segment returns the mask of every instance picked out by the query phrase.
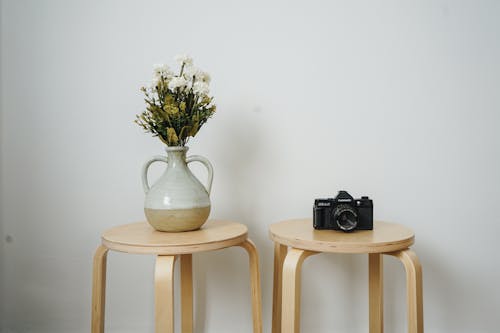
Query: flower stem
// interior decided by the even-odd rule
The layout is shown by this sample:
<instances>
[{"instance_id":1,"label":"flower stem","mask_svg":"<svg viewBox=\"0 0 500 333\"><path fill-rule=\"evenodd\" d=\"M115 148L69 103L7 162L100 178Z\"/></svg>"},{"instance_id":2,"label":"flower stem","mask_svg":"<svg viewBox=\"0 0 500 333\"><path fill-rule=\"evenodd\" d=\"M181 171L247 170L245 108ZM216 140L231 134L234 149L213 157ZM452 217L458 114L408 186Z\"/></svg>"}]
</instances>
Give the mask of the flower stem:
<instances>
[{"instance_id":1,"label":"flower stem","mask_svg":"<svg viewBox=\"0 0 500 333\"><path fill-rule=\"evenodd\" d=\"M181 66L181 68L179 76L180 78L183 74L183 71L185 66L185 62L183 62Z\"/></svg>"}]
</instances>

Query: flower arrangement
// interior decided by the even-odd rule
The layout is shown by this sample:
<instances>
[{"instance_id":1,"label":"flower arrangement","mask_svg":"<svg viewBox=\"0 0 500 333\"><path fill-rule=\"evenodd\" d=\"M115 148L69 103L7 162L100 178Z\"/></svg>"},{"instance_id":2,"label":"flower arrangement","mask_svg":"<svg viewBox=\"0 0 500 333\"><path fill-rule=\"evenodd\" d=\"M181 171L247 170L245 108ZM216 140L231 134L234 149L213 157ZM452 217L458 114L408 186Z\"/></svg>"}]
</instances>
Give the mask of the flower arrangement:
<instances>
[{"instance_id":1,"label":"flower arrangement","mask_svg":"<svg viewBox=\"0 0 500 333\"><path fill-rule=\"evenodd\" d=\"M153 80L150 87L142 87L141 91L145 94L146 110L136 116L135 122L147 132L151 133L169 146L185 146L190 137L194 137L205 122L215 113L216 107L213 101L213 97L209 96L209 88L210 78L209 74L195 67L191 57L184 55L174 57L180 66L179 74L175 75L166 64L154 65Z\"/></svg>"}]
</instances>

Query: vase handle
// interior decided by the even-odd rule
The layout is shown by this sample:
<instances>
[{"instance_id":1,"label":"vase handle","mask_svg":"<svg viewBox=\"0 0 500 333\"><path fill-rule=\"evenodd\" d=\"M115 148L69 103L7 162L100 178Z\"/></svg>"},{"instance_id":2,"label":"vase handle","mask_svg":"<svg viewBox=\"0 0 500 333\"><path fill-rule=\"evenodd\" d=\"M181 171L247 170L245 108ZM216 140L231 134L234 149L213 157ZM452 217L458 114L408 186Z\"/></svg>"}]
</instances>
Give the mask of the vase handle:
<instances>
[{"instance_id":1,"label":"vase handle","mask_svg":"<svg viewBox=\"0 0 500 333\"><path fill-rule=\"evenodd\" d=\"M146 194L150 189L149 183L148 180L148 170L151 164L158 161L159 162L164 162L168 164L167 158L163 156L158 155L153 157L144 164L142 170L142 181L143 189Z\"/></svg>"},{"instance_id":2,"label":"vase handle","mask_svg":"<svg viewBox=\"0 0 500 333\"><path fill-rule=\"evenodd\" d=\"M188 164L196 161L201 163L207 168L208 174L206 188L209 195L210 195L212 185L213 177L213 169L212 165L208 159L202 156L197 155L193 155L188 157L187 158L186 160L187 164Z\"/></svg>"}]
</instances>

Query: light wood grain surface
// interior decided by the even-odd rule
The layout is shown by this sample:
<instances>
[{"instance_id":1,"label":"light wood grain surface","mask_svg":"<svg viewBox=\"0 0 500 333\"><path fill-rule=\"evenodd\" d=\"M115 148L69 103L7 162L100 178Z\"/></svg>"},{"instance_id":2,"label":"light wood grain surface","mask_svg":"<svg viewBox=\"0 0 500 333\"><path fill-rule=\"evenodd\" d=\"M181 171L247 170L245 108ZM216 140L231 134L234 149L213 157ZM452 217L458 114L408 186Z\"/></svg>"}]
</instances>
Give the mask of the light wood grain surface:
<instances>
[{"instance_id":1,"label":"light wood grain surface","mask_svg":"<svg viewBox=\"0 0 500 333\"><path fill-rule=\"evenodd\" d=\"M255 245L250 239L244 242L239 245L246 250L249 256L249 261L251 288L252 311L253 325L253 333L262 333L262 301L261 288L260 273L258 253L257 249Z\"/></svg>"},{"instance_id":2,"label":"light wood grain surface","mask_svg":"<svg viewBox=\"0 0 500 333\"><path fill-rule=\"evenodd\" d=\"M383 320L383 255L378 253L372 253L368 255L369 257L369 333L383 333L384 329Z\"/></svg>"},{"instance_id":3,"label":"light wood grain surface","mask_svg":"<svg viewBox=\"0 0 500 333\"><path fill-rule=\"evenodd\" d=\"M314 230L311 219L297 219L295 220L289 220L273 224L269 227L270 238L275 242L288 246L305 250L320 252L341 253L379 253L390 252L405 249L414 244L414 232L410 229L402 225L384 222L374 222L374 230L358 230L350 233L346 233L342 231L326 230Z\"/></svg>"},{"instance_id":4,"label":"light wood grain surface","mask_svg":"<svg viewBox=\"0 0 500 333\"><path fill-rule=\"evenodd\" d=\"M422 269L419 259L413 251L406 249L408 250L399 251L387 254L398 258L403 263L406 272L407 290L407 310L408 332L411 333L424 333L423 308L423 292Z\"/></svg>"},{"instance_id":5,"label":"light wood grain surface","mask_svg":"<svg viewBox=\"0 0 500 333\"><path fill-rule=\"evenodd\" d=\"M102 236L102 245L96 250L94 260L91 333L104 333L104 328L106 273L106 255L109 250L131 253L156 254L155 279L155 333L174 333L174 264L176 259L180 259L181 329L183 333L190 333L194 331L193 314L193 286L192 253L216 250L234 246L238 246L245 249L249 257L250 284L254 333L262 333L262 311L260 274L258 253L254 243L247 238L247 226L238 223L212 220L207 222L200 230L178 233L172 233L156 231L146 222L136 223L115 227L104 232Z\"/></svg>"},{"instance_id":6,"label":"light wood grain surface","mask_svg":"<svg viewBox=\"0 0 500 333\"><path fill-rule=\"evenodd\" d=\"M180 256L181 258L180 262L181 278L181 329L183 333L193 333L193 319L194 315L193 310L193 283L192 260L192 254L185 254Z\"/></svg>"},{"instance_id":7,"label":"light wood grain surface","mask_svg":"<svg viewBox=\"0 0 500 333\"><path fill-rule=\"evenodd\" d=\"M174 266L176 258L175 256L157 256L155 267L155 277L154 281L155 285L155 333L174 333Z\"/></svg>"},{"instance_id":8,"label":"light wood grain surface","mask_svg":"<svg viewBox=\"0 0 500 333\"><path fill-rule=\"evenodd\" d=\"M317 253L293 248L288 251L283 264L282 281L282 305L281 332L294 333L300 333L300 314L301 292L301 269L303 261L310 256Z\"/></svg>"},{"instance_id":9,"label":"light wood grain surface","mask_svg":"<svg viewBox=\"0 0 500 333\"><path fill-rule=\"evenodd\" d=\"M91 333L104 333L105 311L106 280L106 269L108 249L103 246L99 246L95 252L93 264L93 285L92 294Z\"/></svg>"},{"instance_id":10,"label":"light wood grain surface","mask_svg":"<svg viewBox=\"0 0 500 333\"><path fill-rule=\"evenodd\" d=\"M246 240L248 230L246 226L242 224L232 222L211 220L206 223L201 229L195 231L175 233L161 232L153 229L147 222L143 222L124 225L112 228L104 232L102 236L102 244L111 250L130 253L168 255L187 254L215 250L238 245Z\"/></svg>"},{"instance_id":11,"label":"light wood grain surface","mask_svg":"<svg viewBox=\"0 0 500 333\"><path fill-rule=\"evenodd\" d=\"M288 250L287 246L275 243L274 252L274 261L273 284L273 294L272 317L272 333L281 333L282 311L282 279L283 263Z\"/></svg>"},{"instance_id":12,"label":"light wood grain surface","mask_svg":"<svg viewBox=\"0 0 500 333\"><path fill-rule=\"evenodd\" d=\"M414 242L414 234L412 230L402 225L384 222L375 222L374 230L358 231L347 233L341 231L325 230L314 230L311 219L297 219L284 221L271 225L269 229L270 238L275 242L274 265L273 320L272 333L299 333L300 327L301 265L308 256L321 252L332 253L367 253L369 258L369 315L370 333L383 333L384 326L383 319L383 255L390 255L399 259L406 269L407 289L408 333L423 333L423 304L422 269L418 258L413 251L408 249Z\"/></svg>"}]
</instances>

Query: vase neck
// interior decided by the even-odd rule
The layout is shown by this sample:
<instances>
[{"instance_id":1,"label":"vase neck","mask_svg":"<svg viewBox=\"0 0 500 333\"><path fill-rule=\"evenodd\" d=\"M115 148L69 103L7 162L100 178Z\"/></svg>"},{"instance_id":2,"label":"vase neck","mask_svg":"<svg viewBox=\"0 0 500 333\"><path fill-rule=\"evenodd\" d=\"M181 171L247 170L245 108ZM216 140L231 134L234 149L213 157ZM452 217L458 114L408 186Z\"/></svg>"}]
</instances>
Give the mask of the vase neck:
<instances>
[{"instance_id":1,"label":"vase neck","mask_svg":"<svg viewBox=\"0 0 500 333\"><path fill-rule=\"evenodd\" d=\"M166 148L168 164L168 168L182 167L186 166L186 153L188 149L188 147L168 147Z\"/></svg>"}]
</instances>

